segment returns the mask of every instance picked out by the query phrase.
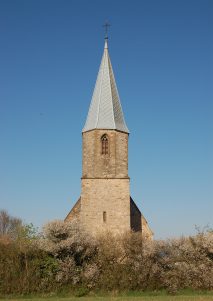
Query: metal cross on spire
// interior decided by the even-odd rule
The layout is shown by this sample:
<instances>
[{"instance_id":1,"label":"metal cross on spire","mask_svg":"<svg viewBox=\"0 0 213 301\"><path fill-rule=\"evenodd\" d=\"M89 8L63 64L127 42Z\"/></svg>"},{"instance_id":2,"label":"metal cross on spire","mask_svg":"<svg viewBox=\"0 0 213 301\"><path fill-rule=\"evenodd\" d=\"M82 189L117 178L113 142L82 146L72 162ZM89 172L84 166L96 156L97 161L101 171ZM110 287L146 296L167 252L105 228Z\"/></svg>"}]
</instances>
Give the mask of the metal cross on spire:
<instances>
[{"instance_id":1,"label":"metal cross on spire","mask_svg":"<svg viewBox=\"0 0 213 301\"><path fill-rule=\"evenodd\" d=\"M104 25L102 26L105 27L105 39L108 39L108 29L111 25L106 21Z\"/></svg>"}]
</instances>

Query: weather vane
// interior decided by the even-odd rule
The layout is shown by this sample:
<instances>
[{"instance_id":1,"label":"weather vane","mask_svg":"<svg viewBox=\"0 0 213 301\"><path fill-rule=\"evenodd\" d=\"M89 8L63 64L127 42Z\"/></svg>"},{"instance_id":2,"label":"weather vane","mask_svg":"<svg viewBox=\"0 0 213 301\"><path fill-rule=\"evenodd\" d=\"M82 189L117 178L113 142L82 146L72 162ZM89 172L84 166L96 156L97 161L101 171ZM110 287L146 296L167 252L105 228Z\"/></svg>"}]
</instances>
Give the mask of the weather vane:
<instances>
[{"instance_id":1,"label":"weather vane","mask_svg":"<svg viewBox=\"0 0 213 301\"><path fill-rule=\"evenodd\" d=\"M108 39L108 29L111 25L106 21L104 25L103 26L105 29L105 39Z\"/></svg>"}]
</instances>

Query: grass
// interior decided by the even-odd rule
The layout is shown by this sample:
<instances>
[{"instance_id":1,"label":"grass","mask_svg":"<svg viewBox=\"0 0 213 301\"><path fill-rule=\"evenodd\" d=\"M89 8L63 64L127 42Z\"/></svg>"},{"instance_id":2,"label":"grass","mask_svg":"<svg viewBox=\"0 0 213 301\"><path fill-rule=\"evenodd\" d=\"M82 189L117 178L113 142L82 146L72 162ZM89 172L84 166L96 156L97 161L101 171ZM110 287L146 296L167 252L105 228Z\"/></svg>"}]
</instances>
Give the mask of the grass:
<instances>
[{"instance_id":1,"label":"grass","mask_svg":"<svg viewBox=\"0 0 213 301\"><path fill-rule=\"evenodd\" d=\"M71 301L122 301L170 301L168 300L175 301L208 301L213 300L213 296L207 295L187 296L183 296L180 295L176 296L148 296L128 297L124 297L120 296L114 297L113 296L109 297L69 297L63 298L57 297L51 298L53 297L47 298L29 298L31 299L23 298L25 299L17 298L2 299L0 300L11 301L18 301L22 300L27 301L25 300L42 301Z\"/></svg>"},{"instance_id":2,"label":"grass","mask_svg":"<svg viewBox=\"0 0 213 301\"><path fill-rule=\"evenodd\" d=\"M15 297L11 296L5 297L0 297L0 301L28 301L26 300L33 301L171 301L208 301L213 300L213 292L196 292L189 290L179 291L176 295L168 295L165 291L157 292L129 292L121 294L113 293L107 295L98 293L93 295L89 294L88 296L80 296L81 294L77 296L69 296L68 294L64 295L57 295L31 296L19 296Z\"/></svg>"}]
</instances>

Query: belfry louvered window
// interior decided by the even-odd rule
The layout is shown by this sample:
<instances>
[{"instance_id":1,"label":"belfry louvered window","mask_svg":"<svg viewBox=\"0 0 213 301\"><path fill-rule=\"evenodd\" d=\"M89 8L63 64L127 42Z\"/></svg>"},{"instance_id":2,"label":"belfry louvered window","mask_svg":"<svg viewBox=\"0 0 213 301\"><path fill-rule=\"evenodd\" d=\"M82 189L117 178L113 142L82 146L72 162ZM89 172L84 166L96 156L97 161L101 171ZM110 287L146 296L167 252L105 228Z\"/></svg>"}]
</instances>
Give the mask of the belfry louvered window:
<instances>
[{"instance_id":1,"label":"belfry louvered window","mask_svg":"<svg viewBox=\"0 0 213 301\"><path fill-rule=\"evenodd\" d=\"M105 155L107 155L109 152L109 145L108 138L106 134L104 134L101 138L102 149L101 153Z\"/></svg>"}]
</instances>

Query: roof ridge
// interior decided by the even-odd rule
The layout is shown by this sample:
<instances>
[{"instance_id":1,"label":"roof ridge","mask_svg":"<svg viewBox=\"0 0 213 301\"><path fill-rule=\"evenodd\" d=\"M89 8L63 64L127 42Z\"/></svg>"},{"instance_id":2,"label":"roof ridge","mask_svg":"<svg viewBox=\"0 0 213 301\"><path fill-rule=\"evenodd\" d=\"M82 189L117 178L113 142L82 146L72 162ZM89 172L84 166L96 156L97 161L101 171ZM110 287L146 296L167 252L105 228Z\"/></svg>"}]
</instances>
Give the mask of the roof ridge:
<instances>
[{"instance_id":1,"label":"roof ridge","mask_svg":"<svg viewBox=\"0 0 213 301\"><path fill-rule=\"evenodd\" d=\"M102 87L103 77L105 62L105 49L104 47L103 62L102 74L101 81L101 85L99 93L99 99L98 97L99 102L98 109L97 119L96 126L97 127L99 122L99 118L100 114L99 116L100 108L101 99Z\"/></svg>"},{"instance_id":2,"label":"roof ridge","mask_svg":"<svg viewBox=\"0 0 213 301\"><path fill-rule=\"evenodd\" d=\"M114 126L116 130L116 128L115 116L114 111L113 99L112 90L112 86L110 72L110 67L109 69L110 65L110 61L108 49L107 47L107 55L108 53L107 57L108 65L109 73L110 87L110 91L112 100L112 104L113 118Z\"/></svg>"}]
</instances>

